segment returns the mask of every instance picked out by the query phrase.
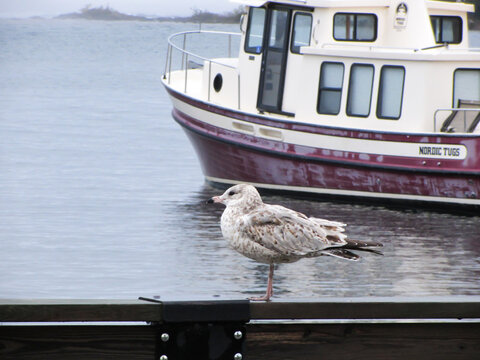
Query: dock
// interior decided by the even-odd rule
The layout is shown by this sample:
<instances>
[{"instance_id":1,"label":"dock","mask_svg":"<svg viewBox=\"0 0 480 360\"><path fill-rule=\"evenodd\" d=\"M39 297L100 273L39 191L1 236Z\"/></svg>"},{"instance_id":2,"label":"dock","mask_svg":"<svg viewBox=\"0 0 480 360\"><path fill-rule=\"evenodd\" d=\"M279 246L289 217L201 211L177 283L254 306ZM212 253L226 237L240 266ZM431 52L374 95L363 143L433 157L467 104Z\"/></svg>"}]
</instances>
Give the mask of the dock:
<instances>
[{"instance_id":1,"label":"dock","mask_svg":"<svg viewBox=\"0 0 480 360\"><path fill-rule=\"evenodd\" d=\"M163 360L204 359L262 360L289 359L315 360L322 359L476 359L480 358L480 296L451 296L445 297L399 298L328 298L292 301L252 302L245 300L161 301L143 298L134 300L0 300L0 359L151 359Z\"/></svg>"}]
</instances>

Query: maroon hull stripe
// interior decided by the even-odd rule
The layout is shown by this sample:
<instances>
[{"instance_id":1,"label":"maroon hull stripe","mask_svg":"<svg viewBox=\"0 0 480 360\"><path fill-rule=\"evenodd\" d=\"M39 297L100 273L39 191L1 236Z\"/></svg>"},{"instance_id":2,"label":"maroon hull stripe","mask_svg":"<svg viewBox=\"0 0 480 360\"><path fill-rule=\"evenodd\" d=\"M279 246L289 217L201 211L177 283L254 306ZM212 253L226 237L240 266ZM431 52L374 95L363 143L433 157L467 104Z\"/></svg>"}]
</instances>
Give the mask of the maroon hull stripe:
<instances>
[{"instance_id":1,"label":"maroon hull stripe","mask_svg":"<svg viewBox=\"0 0 480 360\"><path fill-rule=\"evenodd\" d=\"M437 164L438 160L432 159L418 159L404 158L382 155L369 155L371 161L359 160L364 154L349 152L327 150L269 140L227 130L210 125L195 119L175 109L171 115L180 125L203 136L210 137L220 142L224 142L262 152L274 154L303 161L307 161L324 162L356 167L364 167L385 170L393 170L407 172L415 172L462 175L471 176L479 176L480 172L464 171L457 169L452 169L438 168ZM423 161L427 164L420 168L414 168ZM371 160L375 158L382 159L376 163ZM428 167L429 163L434 165ZM449 160L442 160L443 163ZM328 154L322 153L326 151Z\"/></svg>"}]
</instances>

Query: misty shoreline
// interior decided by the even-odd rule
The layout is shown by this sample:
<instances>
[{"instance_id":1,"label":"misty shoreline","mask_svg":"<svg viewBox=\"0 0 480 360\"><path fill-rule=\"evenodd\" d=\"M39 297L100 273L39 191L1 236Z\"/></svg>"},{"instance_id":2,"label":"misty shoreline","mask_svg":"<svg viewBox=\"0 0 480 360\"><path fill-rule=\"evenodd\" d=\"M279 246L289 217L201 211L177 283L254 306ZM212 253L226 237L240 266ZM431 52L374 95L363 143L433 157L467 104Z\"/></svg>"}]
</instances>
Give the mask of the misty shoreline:
<instances>
[{"instance_id":1,"label":"misty shoreline","mask_svg":"<svg viewBox=\"0 0 480 360\"><path fill-rule=\"evenodd\" d=\"M193 14L189 16L172 16L168 17L156 16L131 15L122 13L108 6L104 7L93 7L87 6L77 12L64 14L53 17L53 19L78 19L91 20L114 21L134 21L157 22L189 22L212 23L238 23L243 12L243 8L241 7L231 12L223 14L218 14L203 10L193 10Z\"/></svg>"},{"instance_id":2,"label":"misty shoreline","mask_svg":"<svg viewBox=\"0 0 480 360\"><path fill-rule=\"evenodd\" d=\"M33 16L26 18L2 18L5 19L32 19L36 20L49 19L71 19L109 21L131 21L154 22L173 22L196 23L215 23L238 24L245 8L242 6L230 12L221 14L203 10L194 9L192 15L188 16L157 16L133 15L122 13L108 6L92 7L88 5L76 12L63 14L51 17L37 16ZM472 30L480 31L480 16L476 13L470 15L468 27Z\"/></svg>"}]
</instances>

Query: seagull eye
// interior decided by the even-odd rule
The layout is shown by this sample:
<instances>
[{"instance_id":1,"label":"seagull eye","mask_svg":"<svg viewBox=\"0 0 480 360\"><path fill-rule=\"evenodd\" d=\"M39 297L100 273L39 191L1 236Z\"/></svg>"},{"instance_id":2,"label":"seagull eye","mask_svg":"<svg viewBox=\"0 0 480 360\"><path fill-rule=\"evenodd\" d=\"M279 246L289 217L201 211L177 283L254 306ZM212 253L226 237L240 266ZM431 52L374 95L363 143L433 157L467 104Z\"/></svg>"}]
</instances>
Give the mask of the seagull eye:
<instances>
[{"instance_id":1,"label":"seagull eye","mask_svg":"<svg viewBox=\"0 0 480 360\"><path fill-rule=\"evenodd\" d=\"M228 195L231 196L235 195L235 191L231 190L233 191L230 191Z\"/></svg>"}]
</instances>

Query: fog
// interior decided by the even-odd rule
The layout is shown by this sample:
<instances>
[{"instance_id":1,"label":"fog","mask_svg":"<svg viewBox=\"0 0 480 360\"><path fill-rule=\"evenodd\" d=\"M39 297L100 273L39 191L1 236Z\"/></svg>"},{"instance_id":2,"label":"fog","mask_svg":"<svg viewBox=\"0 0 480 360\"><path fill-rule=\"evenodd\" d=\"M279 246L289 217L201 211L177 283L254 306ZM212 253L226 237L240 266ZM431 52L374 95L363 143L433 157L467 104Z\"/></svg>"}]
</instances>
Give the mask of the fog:
<instances>
[{"instance_id":1,"label":"fog","mask_svg":"<svg viewBox=\"0 0 480 360\"><path fill-rule=\"evenodd\" d=\"M76 12L88 5L92 7L108 6L120 12L133 15L175 16L181 16L190 15L194 9L202 10L206 10L218 13L228 12L237 8L239 4L233 3L228 0L185 0L175 1L173 6L171 0L64 0L0 0L0 17L21 17L42 16L49 17L67 13Z\"/></svg>"}]
</instances>

